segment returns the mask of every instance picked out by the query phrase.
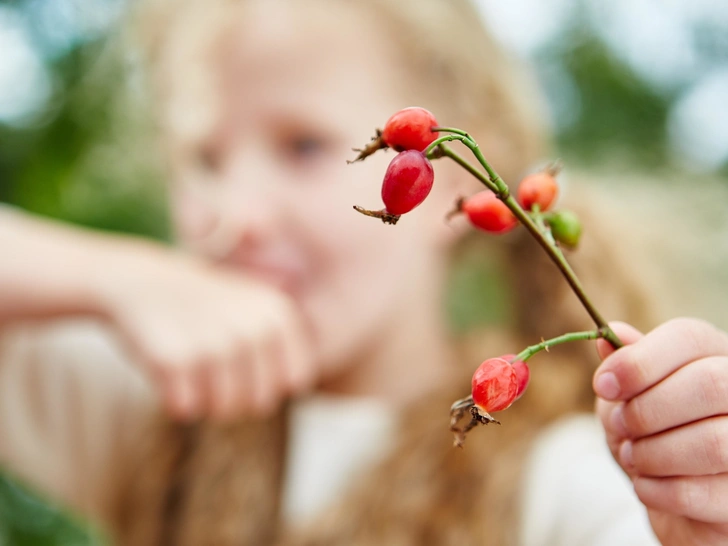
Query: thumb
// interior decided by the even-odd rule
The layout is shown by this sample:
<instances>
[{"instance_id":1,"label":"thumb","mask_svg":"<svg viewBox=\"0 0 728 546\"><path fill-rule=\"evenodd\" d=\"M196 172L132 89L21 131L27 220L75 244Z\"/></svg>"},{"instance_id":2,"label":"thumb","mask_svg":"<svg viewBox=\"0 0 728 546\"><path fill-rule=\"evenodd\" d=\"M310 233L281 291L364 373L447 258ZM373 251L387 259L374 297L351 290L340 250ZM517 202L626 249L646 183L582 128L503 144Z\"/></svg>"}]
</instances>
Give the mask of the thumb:
<instances>
[{"instance_id":1,"label":"thumb","mask_svg":"<svg viewBox=\"0 0 728 546\"><path fill-rule=\"evenodd\" d=\"M626 323L618 321L609 322L609 325L617 336L626 346L634 343L644 336L641 332L632 326ZM603 360L613 353L615 350L609 342L603 339L597 339L596 344L597 352L601 360Z\"/></svg>"}]
</instances>

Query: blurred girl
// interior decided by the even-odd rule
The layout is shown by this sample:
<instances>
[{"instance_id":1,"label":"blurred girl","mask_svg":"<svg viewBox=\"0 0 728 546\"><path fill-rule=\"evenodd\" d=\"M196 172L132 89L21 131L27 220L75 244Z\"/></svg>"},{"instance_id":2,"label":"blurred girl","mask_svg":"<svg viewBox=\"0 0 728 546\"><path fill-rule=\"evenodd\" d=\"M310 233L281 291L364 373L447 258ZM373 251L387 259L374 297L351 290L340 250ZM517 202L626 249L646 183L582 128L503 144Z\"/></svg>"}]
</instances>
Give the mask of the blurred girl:
<instances>
[{"instance_id":1,"label":"blurred girl","mask_svg":"<svg viewBox=\"0 0 728 546\"><path fill-rule=\"evenodd\" d=\"M0 218L8 262L0 268L1 316L7 320L0 371L0 454L5 462L30 481L105 522L120 543L132 545L343 544L655 544L645 513L608 449L638 485L643 460L652 460L649 441L669 428L721 413L711 396L698 410L674 406L669 375L703 357L728 354L726 336L699 322L669 323L644 338L625 325L617 332L634 345L612 354L595 380L608 439L592 417L573 418L547 429L560 416L592 409L593 350L581 345L565 347L535 366L531 388L497 426L472 434L464 451L453 449L446 425L450 402L468 393L470 374L483 357L514 351L538 339L587 326L585 315L523 231L498 241L469 241L466 225L441 222L456 196L479 188L454 165L438 164L436 188L426 202L393 228L353 213L351 205L376 206L386 153L348 167L344 160L392 113L413 103L432 109L443 123L469 129L506 180L514 180L544 154L542 129L529 84L487 36L473 7L464 1L213 0L151 4L141 13L145 48L171 168L170 204L182 253L135 240L91 234L44 223L9 211ZM450 256L470 247L489 254L510 287L512 318L477 336L476 351L449 335L442 308ZM693 481L669 494L670 461L647 472L652 527L660 538L719 536L720 513L685 502L687 487L727 469L686 464L685 447L705 445L694 426L660 447ZM633 269L594 226L589 226L576 267L611 299L603 312L645 326L654 320ZM644 391L654 393L638 413L629 413ZM710 492L726 494L714 476Z\"/></svg>"}]
</instances>

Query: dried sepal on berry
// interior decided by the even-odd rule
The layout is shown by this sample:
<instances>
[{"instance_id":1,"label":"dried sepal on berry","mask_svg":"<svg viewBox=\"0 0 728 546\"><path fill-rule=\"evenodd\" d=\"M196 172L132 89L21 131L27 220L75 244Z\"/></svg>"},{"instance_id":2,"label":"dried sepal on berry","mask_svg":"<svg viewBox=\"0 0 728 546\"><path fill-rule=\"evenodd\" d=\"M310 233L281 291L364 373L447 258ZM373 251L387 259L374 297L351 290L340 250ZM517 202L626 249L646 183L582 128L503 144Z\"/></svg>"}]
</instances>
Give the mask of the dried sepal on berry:
<instances>
[{"instance_id":1,"label":"dried sepal on berry","mask_svg":"<svg viewBox=\"0 0 728 546\"><path fill-rule=\"evenodd\" d=\"M352 150L359 153L354 160L347 160L347 165L355 162L364 160L368 156L372 155L379 150L389 148L382 137L382 130L377 129L374 137L372 137L371 141L362 148L353 148Z\"/></svg>"}]
</instances>

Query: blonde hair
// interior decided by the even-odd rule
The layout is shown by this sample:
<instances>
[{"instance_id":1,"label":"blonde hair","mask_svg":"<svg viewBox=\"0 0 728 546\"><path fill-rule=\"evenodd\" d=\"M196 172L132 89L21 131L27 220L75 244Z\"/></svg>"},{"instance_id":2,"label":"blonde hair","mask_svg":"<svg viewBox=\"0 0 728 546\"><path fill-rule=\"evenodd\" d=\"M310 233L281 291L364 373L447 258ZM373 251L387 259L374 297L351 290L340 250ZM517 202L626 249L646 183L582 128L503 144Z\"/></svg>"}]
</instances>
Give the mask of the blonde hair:
<instances>
[{"instance_id":1,"label":"blonde hair","mask_svg":"<svg viewBox=\"0 0 728 546\"><path fill-rule=\"evenodd\" d=\"M394 45L391 55L398 57L411 85L401 91L408 102L437 110L438 118L453 126L466 127L496 161L496 166L505 178L516 177L543 157L546 142L545 115L535 85L519 62L507 55L485 30L481 15L468 0L363 0L343 3L373 18L376 24L385 29ZM150 82L162 111L161 120L164 130L180 133L197 131L214 117L215 91L207 60L226 30L230 30L245 14L246 0L146 0L136 15L134 40L141 48ZM324 0L318 4L339 3L343 0ZM307 7L313 8L313 0L308 0Z\"/></svg>"},{"instance_id":2,"label":"blonde hair","mask_svg":"<svg viewBox=\"0 0 728 546\"><path fill-rule=\"evenodd\" d=\"M386 531L388 544L452 543L505 545L513 543L518 521L519 478L529 443L544 425L567 413L591 408L590 378L597 361L590 346L566 347L544 364L535 364L530 392L509 412L506 427L473 434L463 457L451 451L446 422L449 403L468 392L468 378L478 357L507 353L548 336L588 327L588 319L553 267L523 232L496 242L467 237L457 252L490 252L501 265L502 275L512 288L513 318L503 329L515 332L477 331L462 340L460 366L453 369L453 388L425 408L412 408L397 452L361 487L310 534L280 538L279 544L381 544ZM386 28L412 84L406 91L409 101L436 110L439 117L474 134L505 180L513 180L542 157L548 146L541 104L527 75L490 37L476 8L467 0L350 0L346 5L368 13ZM273 530L240 521L240 505L257 511L248 514L259 523L275 515L275 500L263 500L280 482L280 466L271 469L271 480L245 480L258 468L271 463L271 456L260 457L264 445L281 447L281 419L274 422L219 429L211 426L187 428L165 423L161 433L149 436L145 462L128 471L136 473L119 502L118 529L128 544L267 544L274 540ZM209 121L210 113L182 101L195 99L214 106L214 93L204 60L226 28L243 15L247 0L147 0L138 14L137 41L143 45L153 86L164 108L163 130L192 133ZM645 293L627 260L621 260L609 233L599 230L590 211L583 211L586 227L583 252L575 260L575 268L591 281L598 280L601 293L610 294L606 316L632 320L640 327L652 322ZM571 198L578 209L590 200L574 191ZM361 527L362 519L372 522L372 528ZM381 483L389 484L387 495L381 492ZM175 90L185 87L187 100Z\"/></svg>"}]
</instances>

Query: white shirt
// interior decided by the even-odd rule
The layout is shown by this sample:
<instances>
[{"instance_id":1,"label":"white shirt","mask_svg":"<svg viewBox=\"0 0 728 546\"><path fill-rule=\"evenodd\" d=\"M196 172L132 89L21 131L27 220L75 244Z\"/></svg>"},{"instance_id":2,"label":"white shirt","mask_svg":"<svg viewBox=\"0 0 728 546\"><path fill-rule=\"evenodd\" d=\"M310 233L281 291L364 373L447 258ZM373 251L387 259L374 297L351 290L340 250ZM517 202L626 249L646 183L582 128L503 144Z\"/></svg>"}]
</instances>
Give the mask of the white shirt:
<instances>
[{"instance_id":1,"label":"white shirt","mask_svg":"<svg viewBox=\"0 0 728 546\"><path fill-rule=\"evenodd\" d=\"M612 458L605 441L603 430L594 415L581 415L565 418L548 428L536 441L526 464L523 489L521 542L522 546L651 546L659 544L651 529L645 509L634 493L630 481ZM394 445L396 422L395 413L382 404L369 399L324 395L317 395L297 402L293 408L289 434L289 449L283 501L283 514L287 522L295 526L306 522L335 501L358 474L382 459Z\"/></svg>"},{"instance_id":2,"label":"white shirt","mask_svg":"<svg viewBox=\"0 0 728 546\"><path fill-rule=\"evenodd\" d=\"M614 460L607 446L603 430L595 415L579 415L562 419L547 429L536 441L528 460L524 476L522 544L526 546L651 546L660 544L650 526L645 507L638 500L629 479Z\"/></svg>"}]
</instances>

